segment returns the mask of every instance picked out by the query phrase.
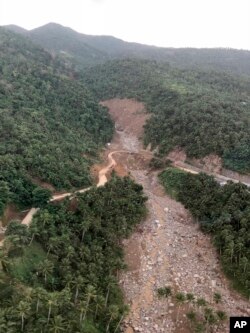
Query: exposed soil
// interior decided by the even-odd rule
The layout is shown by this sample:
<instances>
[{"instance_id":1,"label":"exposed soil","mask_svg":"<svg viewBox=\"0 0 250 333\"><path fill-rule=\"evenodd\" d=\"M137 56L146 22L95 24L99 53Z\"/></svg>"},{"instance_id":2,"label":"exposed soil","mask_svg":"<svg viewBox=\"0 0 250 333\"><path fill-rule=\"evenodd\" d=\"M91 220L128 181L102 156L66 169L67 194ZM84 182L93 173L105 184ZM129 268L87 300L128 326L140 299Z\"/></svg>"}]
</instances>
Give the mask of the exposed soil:
<instances>
[{"instance_id":1,"label":"exposed soil","mask_svg":"<svg viewBox=\"0 0 250 333\"><path fill-rule=\"evenodd\" d=\"M122 176L129 174L139 183L143 185L144 191L148 197L148 216L135 233L128 239L124 241L125 258L128 269L120 274L120 284L124 291L125 297L131 308L130 313L124 322L123 332L128 333L138 332L149 333L163 332L168 333L191 333L185 317L186 310L185 306L181 308L179 320L177 324L177 305L174 299L163 300L158 298L156 292L157 288L168 285L173 289L184 292L191 292L200 297L211 300L214 292L219 292L222 296L222 303L213 307L223 310L230 316L250 315L250 304L230 288L228 280L224 276L220 267L216 252L209 237L200 232L189 213L181 204L168 197L158 182L157 173L149 170L148 164L152 156L151 152L143 149L139 139L143 133L143 125L148 117L142 104L132 100L114 99L101 103L109 108L111 115L115 121L117 130L114 139L103 154L103 159L108 160L108 165L94 166L92 172L99 180L98 185L102 186L109 177L110 173L114 169ZM32 208L23 223L29 223L36 209ZM58 196L54 196L53 200L59 200L72 193L65 193ZM217 330L218 333L225 333L228 329L224 326ZM85 192L89 188L79 191Z\"/></svg>"},{"instance_id":2,"label":"exposed soil","mask_svg":"<svg viewBox=\"0 0 250 333\"><path fill-rule=\"evenodd\" d=\"M102 105L108 107L111 115L115 123L116 129L119 131L123 131L131 136L136 136L134 137L141 139L143 132L143 127L146 121L150 116L146 111L144 104L133 99L123 99L121 104L121 100L116 98L111 100L101 102Z\"/></svg>"},{"instance_id":3,"label":"exposed soil","mask_svg":"<svg viewBox=\"0 0 250 333\"><path fill-rule=\"evenodd\" d=\"M148 216L135 233L128 239L123 242L124 246L127 270L120 275L120 284L124 291L125 297L131 309L130 313L124 322L123 332L127 333L140 332L146 333L163 332L182 333L191 332L186 319L187 305L181 308L178 324L176 321L177 313L177 305L174 299L163 300L158 298L156 292L157 288L167 285L178 291L191 292L210 301L214 292L219 292L222 296L222 303L213 307L223 310L229 315L243 315L250 314L250 304L230 288L228 280L224 276L220 267L216 252L208 236L199 231L198 225L194 223L190 214L181 204L168 197L159 183L156 172L150 172L148 166L152 153L143 149L137 135L141 136L144 122L146 118L142 104L131 100L123 100L115 99L101 103L109 107L110 113L118 125L115 137L105 153L105 155L115 150L130 150L134 154L115 154L116 165L122 165L124 170L128 173L139 183L143 185L144 191L149 199L147 204L148 210ZM228 328L222 327L216 332L225 333ZM175 152L176 160L181 156L180 152ZM135 123L139 124L137 130Z\"/></svg>"}]
</instances>

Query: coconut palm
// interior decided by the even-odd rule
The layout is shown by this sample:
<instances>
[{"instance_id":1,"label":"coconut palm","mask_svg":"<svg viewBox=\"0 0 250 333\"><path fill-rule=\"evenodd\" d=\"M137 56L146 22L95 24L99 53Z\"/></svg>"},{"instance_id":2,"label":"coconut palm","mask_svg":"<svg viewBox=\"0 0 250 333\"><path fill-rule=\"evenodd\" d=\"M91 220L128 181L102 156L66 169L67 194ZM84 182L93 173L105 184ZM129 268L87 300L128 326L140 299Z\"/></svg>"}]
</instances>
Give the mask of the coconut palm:
<instances>
[{"instance_id":1,"label":"coconut palm","mask_svg":"<svg viewBox=\"0 0 250 333\"><path fill-rule=\"evenodd\" d=\"M75 288L75 293L74 300L75 304L79 295L79 290L84 287L84 284L85 280L82 276L78 276L70 282L72 283L70 284L73 284Z\"/></svg>"},{"instance_id":2,"label":"coconut palm","mask_svg":"<svg viewBox=\"0 0 250 333\"><path fill-rule=\"evenodd\" d=\"M52 262L50 260L46 259L38 265L38 271L44 276L45 284L47 281L47 276L53 272L54 266Z\"/></svg>"},{"instance_id":3,"label":"coconut palm","mask_svg":"<svg viewBox=\"0 0 250 333\"><path fill-rule=\"evenodd\" d=\"M89 306L91 299L95 298L96 296L96 291L94 286L90 285L88 285L86 289L86 307L85 312L83 317L83 321L85 319Z\"/></svg>"},{"instance_id":4,"label":"coconut palm","mask_svg":"<svg viewBox=\"0 0 250 333\"><path fill-rule=\"evenodd\" d=\"M118 329L119 329L122 322L125 317L128 313L129 312L129 308L126 306L123 311L123 313L114 331L114 333L116 333Z\"/></svg>"},{"instance_id":5,"label":"coconut palm","mask_svg":"<svg viewBox=\"0 0 250 333\"><path fill-rule=\"evenodd\" d=\"M97 295L95 299L95 313L94 317L96 318L98 313L98 310L104 308L105 304L105 298L101 295Z\"/></svg>"},{"instance_id":6,"label":"coconut palm","mask_svg":"<svg viewBox=\"0 0 250 333\"><path fill-rule=\"evenodd\" d=\"M112 321L112 320L116 319L119 315L119 307L115 305L110 305L108 309L108 311L110 315L110 317L106 328L106 332L109 332L109 328Z\"/></svg>"},{"instance_id":7,"label":"coconut palm","mask_svg":"<svg viewBox=\"0 0 250 333\"><path fill-rule=\"evenodd\" d=\"M20 315L21 319L21 330L23 333L24 327L24 321L27 316L28 318L28 316L30 312L31 306L30 308L30 303L25 300L22 301L21 300L17 306L17 313L19 317Z\"/></svg>"},{"instance_id":8,"label":"coconut palm","mask_svg":"<svg viewBox=\"0 0 250 333\"><path fill-rule=\"evenodd\" d=\"M78 305L78 309L80 310L80 319L79 317L80 324L80 326L85 319L85 316L84 315L87 311L86 301L80 301Z\"/></svg>"},{"instance_id":9,"label":"coconut palm","mask_svg":"<svg viewBox=\"0 0 250 333\"><path fill-rule=\"evenodd\" d=\"M31 234L31 238L29 243L29 247L32 244L35 237L35 236L39 236L40 232L40 231L35 223L32 223L29 228L29 230Z\"/></svg>"},{"instance_id":10,"label":"coconut palm","mask_svg":"<svg viewBox=\"0 0 250 333\"><path fill-rule=\"evenodd\" d=\"M65 321L62 317L63 316L57 315L51 321L49 325L49 332L56 333L58 333L66 331L67 325Z\"/></svg>"},{"instance_id":11,"label":"coconut palm","mask_svg":"<svg viewBox=\"0 0 250 333\"><path fill-rule=\"evenodd\" d=\"M46 297L47 293L46 292L43 288L39 287L36 288L32 290L34 291L32 293L34 297L36 300L36 313L40 312L39 311L40 302L43 301Z\"/></svg>"},{"instance_id":12,"label":"coconut palm","mask_svg":"<svg viewBox=\"0 0 250 333\"><path fill-rule=\"evenodd\" d=\"M49 323L51 315L52 307L52 306L56 307L58 305L57 298L58 300L58 296L57 293L50 293L48 296L47 302L48 306L47 325Z\"/></svg>"}]
</instances>

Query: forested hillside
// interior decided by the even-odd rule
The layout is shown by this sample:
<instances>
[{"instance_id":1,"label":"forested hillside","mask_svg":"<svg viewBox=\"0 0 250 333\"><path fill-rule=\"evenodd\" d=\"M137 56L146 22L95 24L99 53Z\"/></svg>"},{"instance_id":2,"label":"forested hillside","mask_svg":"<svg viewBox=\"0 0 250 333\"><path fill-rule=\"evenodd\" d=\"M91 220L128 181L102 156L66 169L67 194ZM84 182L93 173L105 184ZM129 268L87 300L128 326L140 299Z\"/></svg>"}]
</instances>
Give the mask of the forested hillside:
<instances>
[{"instance_id":1,"label":"forested hillside","mask_svg":"<svg viewBox=\"0 0 250 333\"><path fill-rule=\"evenodd\" d=\"M250 199L250 194L246 186L242 184L229 183L224 186L220 186L212 177L204 174L194 175L186 173L176 169L168 168L159 176L167 192L174 198L183 203L200 223L204 231L211 233L215 245L218 251L224 270L233 281L234 287L241 291L245 296L250 297L250 262L249 239Z\"/></svg>"},{"instance_id":2,"label":"forested hillside","mask_svg":"<svg viewBox=\"0 0 250 333\"><path fill-rule=\"evenodd\" d=\"M159 64L151 61L131 60L110 61L104 65L95 66L84 71L82 79L99 99L103 99L115 97L133 97L146 103L147 110L153 114L145 126L144 145L151 143L153 148L159 147L159 155L166 154L175 147L184 148L189 157L203 157L211 153L215 153L223 157L225 166L237 171L250 173L250 100L249 96L250 90L250 79L235 76L225 73L219 73L212 71L184 70L176 69L167 64Z\"/></svg>"},{"instance_id":3,"label":"forested hillside","mask_svg":"<svg viewBox=\"0 0 250 333\"><path fill-rule=\"evenodd\" d=\"M76 332L89 333L120 332L119 326L126 313L127 309L123 302L122 294L118 286L117 274L120 269L124 267L123 252L120 244L122 239L129 236L135 227L145 215L145 198L142 192L142 186L136 184L128 178L114 178L104 186L78 195L73 210L70 201L65 201L57 206L48 206L40 211L34 219L30 227L13 222L9 226L6 233L5 247L1 250L0 289L0 298L1 314L0 319L1 331L17 333L24 332L39 332L43 333L52 332Z\"/></svg>"},{"instance_id":4,"label":"forested hillside","mask_svg":"<svg viewBox=\"0 0 250 333\"><path fill-rule=\"evenodd\" d=\"M0 189L1 193L0 216L7 201L11 201L23 206L32 205L39 195L43 196L42 191L33 184L34 178L50 183L57 189L84 187L91 183L89 168L90 163L96 158L98 148L112 137L112 124L106 110L99 106L84 85L76 81L69 70L65 69L59 60L33 44L26 38L0 28L0 129L1 133L0 144Z\"/></svg>"},{"instance_id":5,"label":"forested hillside","mask_svg":"<svg viewBox=\"0 0 250 333\"><path fill-rule=\"evenodd\" d=\"M159 62L168 62L175 67L184 68L191 68L221 71L227 71L235 74L250 75L250 51L218 48L210 49L180 48L168 48L158 47L128 42L122 40L111 36L100 36L88 35L76 32L70 28L54 23L50 23L41 27L28 31L13 25L7 26L8 29L18 32L27 36L40 45L50 51L61 55L66 60L73 63L79 68L104 62L110 59L121 59L129 57L134 57L140 59L146 59L155 60Z\"/></svg>"}]
</instances>

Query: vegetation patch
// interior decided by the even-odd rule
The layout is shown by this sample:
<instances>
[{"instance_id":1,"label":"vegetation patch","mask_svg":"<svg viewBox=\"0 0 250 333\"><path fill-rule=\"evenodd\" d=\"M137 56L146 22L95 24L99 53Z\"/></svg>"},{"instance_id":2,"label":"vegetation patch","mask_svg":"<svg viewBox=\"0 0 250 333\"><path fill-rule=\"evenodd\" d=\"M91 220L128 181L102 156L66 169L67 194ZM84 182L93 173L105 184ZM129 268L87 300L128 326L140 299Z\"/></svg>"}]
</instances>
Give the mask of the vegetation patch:
<instances>
[{"instance_id":1,"label":"vegetation patch","mask_svg":"<svg viewBox=\"0 0 250 333\"><path fill-rule=\"evenodd\" d=\"M92 181L89 170L90 165L97 159L100 147L111 139L113 132L113 125L106 109L98 105L95 99L84 85L73 78L72 70L64 66L62 62L34 44L29 39L0 28L0 122L0 217L8 201L13 202L20 207L29 207L37 204L37 196L43 196L39 187L30 180L34 178L51 183L57 190L77 188L90 185Z\"/></svg>"},{"instance_id":2,"label":"vegetation patch","mask_svg":"<svg viewBox=\"0 0 250 333\"><path fill-rule=\"evenodd\" d=\"M143 194L142 187L127 177L122 179L115 177L104 186L92 189L82 194L77 194L77 205L73 211L69 199L56 206L49 205L40 210L29 227L14 222L9 225L7 231L7 237L1 252L1 263L5 277L2 285L13 298L2 298L2 307L1 326L6 333L10 324L13 333L28 332L90 332L94 333L115 332L120 332L119 327L128 309L124 304L122 293L119 288L117 278L119 271L125 267L121 243L122 239L128 237L146 213L145 202L147 198ZM13 283L18 280L24 281L26 285Z\"/></svg>"},{"instance_id":3,"label":"vegetation patch","mask_svg":"<svg viewBox=\"0 0 250 333\"><path fill-rule=\"evenodd\" d=\"M182 203L193 215L200 223L202 230L211 234L215 245L219 253L221 262L225 272L233 280L233 285L247 297L250 297L250 260L249 243L250 221L250 196L249 189L244 184L228 182L225 186L220 186L212 177L202 173L198 175L194 175L170 168L160 174L160 179L167 192Z\"/></svg>"},{"instance_id":4,"label":"vegetation patch","mask_svg":"<svg viewBox=\"0 0 250 333\"><path fill-rule=\"evenodd\" d=\"M113 61L85 70L82 76L82 80L99 99L104 99L118 97L122 98L126 97L138 99L146 104L146 109L152 114L145 126L144 141L146 147L151 142L152 148L159 147L159 157L164 156L177 147L184 149L188 157L201 158L212 153L223 157L225 166L237 171L245 173L249 172L250 159L249 155L250 129L250 101L249 97L250 87L250 79L214 71L193 69L183 70L172 67L168 64L158 63L152 61L127 59Z\"/></svg>"}]
</instances>

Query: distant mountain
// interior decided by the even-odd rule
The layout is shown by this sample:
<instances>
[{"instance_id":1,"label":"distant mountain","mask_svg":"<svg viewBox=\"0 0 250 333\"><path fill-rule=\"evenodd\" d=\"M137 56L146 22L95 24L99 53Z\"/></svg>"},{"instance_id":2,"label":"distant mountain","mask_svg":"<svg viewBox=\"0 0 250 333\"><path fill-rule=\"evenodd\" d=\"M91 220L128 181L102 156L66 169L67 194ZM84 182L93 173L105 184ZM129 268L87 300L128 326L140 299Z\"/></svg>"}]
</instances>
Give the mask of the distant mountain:
<instances>
[{"instance_id":1,"label":"distant mountain","mask_svg":"<svg viewBox=\"0 0 250 333\"><path fill-rule=\"evenodd\" d=\"M98 64L112 59L129 58L138 58L154 60L162 62L168 62L174 66L182 68L193 68L208 69L224 71L240 74L250 75L250 51L220 48L208 49L184 48L164 48L134 43L130 43L111 36L95 36L82 34L75 31L70 28L54 23L50 23L43 26L27 32L23 31L20 27L20 33L26 33L32 40L51 52L57 53L81 67ZM14 26L7 26L7 28L18 32L18 27Z\"/></svg>"},{"instance_id":2,"label":"distant mountain","mask_svg":"<svg viewBox=\"0 0 250 333\"><path fill-rule=\"evenodd\" d=\"M22 34L26 35L28 32L29 31L25 29L16 25L12 24L10 25L5 25L4 28L12 31L16 33Z\"/></svg>"}]
</instances>

